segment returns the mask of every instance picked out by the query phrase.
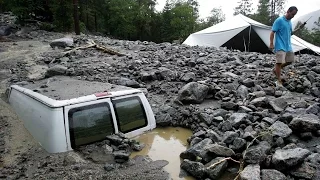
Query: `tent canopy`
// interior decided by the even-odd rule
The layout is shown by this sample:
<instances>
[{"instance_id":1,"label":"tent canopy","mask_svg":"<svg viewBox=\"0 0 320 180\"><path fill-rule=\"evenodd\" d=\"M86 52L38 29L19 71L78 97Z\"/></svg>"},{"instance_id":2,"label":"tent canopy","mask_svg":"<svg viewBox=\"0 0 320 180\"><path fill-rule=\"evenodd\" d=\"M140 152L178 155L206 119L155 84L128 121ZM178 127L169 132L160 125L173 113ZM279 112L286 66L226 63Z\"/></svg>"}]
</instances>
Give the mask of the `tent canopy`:
<instances>
[{"instance_id":1,"label":"tent canopy","mask_svg":"<svg viewBox=\"0 0 320 180\"><path fill-rule=\"evenodd\" d=\"M183 43L184 44L192 46L198 46L221 47L226 47L230 49L237 49L243 51L249 51L265 53L271 53L268 47L270 43L270 39L271 27L258 22L251 19L243 15L239 14L227 20L210 27L194 33L189 36ZM320 48L309 43L301 39L296 36L292 36L291 40L293 51L296 52L308 49L316 53L320 54Z\"/></svg>"}]
</instances>

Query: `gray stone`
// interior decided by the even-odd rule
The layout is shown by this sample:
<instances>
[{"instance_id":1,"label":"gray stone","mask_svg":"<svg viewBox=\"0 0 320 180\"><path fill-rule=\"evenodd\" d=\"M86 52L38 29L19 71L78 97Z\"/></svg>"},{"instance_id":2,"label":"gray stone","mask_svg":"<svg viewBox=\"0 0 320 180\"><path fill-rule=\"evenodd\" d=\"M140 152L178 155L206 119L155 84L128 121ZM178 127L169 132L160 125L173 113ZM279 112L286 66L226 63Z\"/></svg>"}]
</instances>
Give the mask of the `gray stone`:
<instances>
[{"instance_id":1,"label":"gray stone","mask_svg":"<svg viewBox=\"0 0 320 180\"><path fill-rule=\"evenodd\" d=\"M206 169L206 174L208 174L208 176L212 179L219 179L219 178L224 172L228 165L228 162L227 161L223 161L223 162L215 166L211 166L214 164L220 161L225 158L219 157L218 157L214 159L205 165Z\"/></svg>"},{"instance_id":2,"label":"gray stone","mask_svg":"<svg viewBox=\"0 0 320 180\"><path fill-rule=\"evenodd\" d=\"M264 161L267 156L267 153L270 151L271 147L269 143L265 141L263 141L258 144L259 145L249 147L246 152L245 157L244 155L244 160L246 163L253 164L260 164Z\"/></svg>"},{"instance_id":3,"label":"gray stone","mask_svg":"<svg viewBox=\"0 0 320 180\"><path fill-rule=\"evenodd\" d=\"M246 166L242 172L240 174L240 180L260 180L260 166L258 165L253 165L249 164L251 165Z\"/></svg>"},{"instance_id":4,"label":"gray stone","mask_svg":"<svg viewBox=\"0 0 320 180\"><path fill-rule=\"evenodd\" d=\"M204 157L207 153L209 151L204 148L207 146L213 143L211 139L207 138L205 139L191 147L185 151L180 154L180 157L183 159L188 159L194 161L199 157Z\"/></svg>"},{"instance_id":5,"label":"gray stone","mask_svg":"<svg viewBox=\"0 0 320 180\"><path fill-rule=\"evenodd\" d=\"M118 151L113 152L114 157L116 162L121 163L123 163L129 160L130 153L122 150Z\"/></svg>"},{"instance_id":6,"label":"gray stone","mask_svg":"<svg viewBox=\"0 0 320 180\"><path fill-rule=\"evenodd\" d=\"M239 134L235 132L231 131L226 131L224 134L222 141L225 143L230 144L234 141L235 138L239 137Z\"/></svg>"},{"instance_id":7,"label":"gray stone","mask_svg":"<svg viewBox=\"0 0 320 180\"><path fill-rule=\"evenodd\" d=\"M201 179L205 176L204 165L202 163L198 162L194 162L187 159L184 159L180 166L181 168L189 173L193 176L197 178Z\"/></svg>"},{"instance_id":8,"label":"gray stone","mask_svg":"<svg viewBox=\"0 0 320 180\"><path fill-rule=\"evenodd\" d=\"M238 151L240 151L244 149L246 145L246 140L245 140L241 138L235 138L233 142L232 146L230 146L233 150Z\"/></svg>"},{"instance_id":9,"label":"gray stone","mask_svg":"<svg viewBox=\"0 0 320 180\"><path fill-rule=\"evenodd\" d=\"M247 99L248 97L248 93L249 95L248 90L248 88L246 86L242 85L241 84L237 90L237 96L241 98L242 99Z\"/></svg>"},{"instance_id":10,"label":"gray stone","mask_svg":"<svg viewBox=\"0 0 320 180\"><path fill-rule=\"evenodd\" d=\"M320 66L315 66L311 68L311 70L318 74L320 74Z\"/></svg>"},{"instance_id":11,"label":"gray stone","mask_svg":"<svg viewBox=\"0 0 320 180\"><path fill-rule=\"evenodd\" d=\"M268 101L266 97L258 97L260 98L256 98L251 101L250 104L255 106L256 107L265 107L267 105L267 101Z\"/></svg>"},{"instance_id":12,"label":"gray stone","mask_svg":"<svg viewBox=\"0 0 320 180\"><path fill-rule=\"evenodd\" d=\"M293 119L290 123L289 125L291 129L295 132L312 132L316 131L320 129L320 122L319 117L313 114L305 114L298 116L294 118Z\"/></svg>"},{"instance_id":13,"label":"gray stone","mask_svg":"<svg viewBox=\"0 0 320 180\"><path fill-rule=\"evenodd\" d=\"M274 124L269 127L269 128L272 132L273 137L274 136L276 136L280 137L285 138L291 135L292 134L292 130L290 129L288 125L287 125L282 122L278 121L277 120Z\"/></svg>"},{"instance_id":14,"label":"gray stone","mask_svg":"<svg viewBox=\"0 0 320 180\"><path fill-rule=\"evenodd\" d=\"M51 42L50 45L53 49L55 47L64 48L68 47L73 46L73 39L71 38L66 37L64 38L56 39Z\"/></svg>"},{"instance_id":15,"label":"gray stone","mask_svg":"<svg viewBox=\"0 0 320 180\"><path fill-rule=\"evenodd\" d=\"M230 123L231 121L232 126L237 128L241 125L239 124L247 124L248 118L249 120L249 115L245 113L233 113L229 118Z\"/></svg>"},{"instance_id":16,"label":"gray stone","mask_svg":"<svg viewBox=\"0 0 320 180\"><path fill-rule=\"evenodd\" d=\"M279 171L272 169L262 169L261 172L261 180L286 180L286 176L282 173Z\"/></svg>"},{"instance_id":17,"label":"gray stone","mask_svg":"<svg viewBox=\"0 0 320 180\"><path fill-rule=\"evenodd\" d=\"M227 157L234 156L235 154L233 150L229 148L222 146L218 144L211 144L206 147L206 149L210 152L209 154L215 157Z\"/></svg>"},{"instance_id":18,"label":"gray stone","mask_svg":"<svg viewBox=\"0 0 320 180\"><path fill-rule=\"evenodd\" d=\"M278 113L283 112L286 107L287 107L287 103L285 99L283 98L276 98L278 99L269 100L269 103L271 107L272 107L274 111Z\"/></svg>"},{"instance_id":19,"label":"gray stone","mask_svg":"<svg viewBox=\"0 0 320 180\"><path fill-rule=\"evenodd\" d=\"M155 117L157 125L165 127L170 125L172 123L172 119L171 115L167 113L168 114L161 113L155 116Z\"/></svg>"},{"instance_id":20,"label":"gray stone","mask_svg":"<svg viewBox=\"0 0 320 180\"><path fill-rule=\"evenodd\" d=\"M180 77L181 81L187 82L191 82L196 80L196 76L195 73L191 72L187 72L189 73L185 73L181 78Z\"/></svg>"},{"instance_id":21,"label":"gray stone","mask_svg":"<svg viewBox=\"0 0 320 180\"><path fill-rule=\"evenodd\" d=\"M248 78L244 80L243 83L245 86L249 88L254 87L254 85L255 85L253 80L249 78Z\"/></svg>"},{"instance_id":22,"label":"gray stone","mask_svg":"<svg viewBox=\"0 0 320 180\"><path fill-rule=\"evenodd\" d=\"M311 105L306 109L306 113L309 114L313 114L318 115L318 114L320 111L320 104L318 103L314 103L316 104Z\"/></svg>"},{"instance_id":23,"label":"gray stone","mask_svg":"<svg viewBox=\"0 0 320 180\"><path fill-rule=\"evenodd\" d=\"M49 77L60 75L65 75L67 71L67 67L60 65L56 65L48 69L47 70L45 76L46 77L48 78Z\"/></svg>"},{"instance_id":24,"label":"gray stone","mask_svg":"<svg viewBox=\"0 0 320 180\"><path fill-rule=\"evenodd\" d=\"M299 164L303 162L306 157L311 154L309 150L300 148L295 148L293 149L280 149L276 150L272 157L272 164L277 168L275 169L281 170L292 167Z\"/></svg>"},{"instance_id":25,"label":"gray stone","mask_svg":"<svg viewBox=\"0 0 320 180\"><path fill-rule=\"evenodd\" d=\"M232 102L228 101L230 102L222 102L221 104L221 108L228 110L237 110L239 106L237 103Z\"/></svg>"},{"instance_id":26,"label":"gray stone","mask_svg":"<svg viewBox=\"0 0 320 180\"><path fill-rule=\"evenodd\" d=\"M305 162L300 166L295 168L290 171L290 174L297 178L312 179L316 172L316 169L313 167L312 167L311 163Z\"/></svg>"},{"instance_id":27,"label":"gray stone","mask_svg":"<svg viewBox=\"0 0 320 180\"><path fill-rule=\"evenodd\" d=\"M265 117L261 120L268 123L269 124L273 124L276 120L272 118L268 117Z\"/></svg>"},{"instance_id":28,"label":"gray stone","mask_svg":"<svg viewBox=\"0 0 320 180\"><path fill-rule=\"evenodd\" d=\"M178 94L178 98L181 102L186 103L194 103L198 104L203 102L209 90L209 87L205 85L198 83L194 82L190 82L179 90Z\"/></svg>"}]
</instances>

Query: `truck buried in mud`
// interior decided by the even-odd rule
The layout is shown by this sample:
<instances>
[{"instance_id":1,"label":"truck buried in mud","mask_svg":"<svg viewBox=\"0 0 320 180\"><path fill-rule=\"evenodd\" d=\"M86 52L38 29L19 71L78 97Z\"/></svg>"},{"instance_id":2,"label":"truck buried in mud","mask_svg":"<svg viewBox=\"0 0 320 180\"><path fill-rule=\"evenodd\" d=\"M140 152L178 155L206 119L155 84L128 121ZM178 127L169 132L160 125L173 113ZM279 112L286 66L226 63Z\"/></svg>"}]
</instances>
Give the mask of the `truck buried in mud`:
<instances>
[{"instance_id":1,"label":"truck buried in mud","mask_svg":"<svg viewBox=\"0 0 320 180\"><path fill-rule=\"evenodd\" d=\"M141 134L156 127L155 117L148 101L142 90L106 83L86 81L74 79L70 77L58 76L33 83L24 83L17 85L11 85L7 92L8 99L9 103L18 116L23 122L25 127L35 139L44 149L50 153L66 152L74 149L80 146L103 140L108 135L119 132L124 133L126 137L130 138Z\"/></svg>"}]
</instances>

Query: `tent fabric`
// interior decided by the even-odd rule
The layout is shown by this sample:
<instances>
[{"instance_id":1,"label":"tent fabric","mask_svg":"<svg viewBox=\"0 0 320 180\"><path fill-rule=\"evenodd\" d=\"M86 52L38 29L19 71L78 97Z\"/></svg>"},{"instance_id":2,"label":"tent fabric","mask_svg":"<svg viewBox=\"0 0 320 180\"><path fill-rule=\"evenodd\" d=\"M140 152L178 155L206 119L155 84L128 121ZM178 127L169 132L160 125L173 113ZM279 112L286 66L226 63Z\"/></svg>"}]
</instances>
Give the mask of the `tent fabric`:
<instances>
[{"instance_id":1,"label":"tent fabric","mask_svg":"<svg viewBox=\"0 0 320 180\"><path fill-rule=\"evenodd\" d=\"M270 39L271 27L258 22L251 19L243 15L239 14L227 20L210 27L194 33L189 35L187 39L182 43L191 46L198 46L221 47L226 47L231 49L235 49L247 51L253 51L265 53L269 52L268 47L270 43ZM294 52L297 52L305 49L309 49L316 53L320 55L320 48L301 39L294 35L291 38L292 47Z\"/></svg>"}]
</instances>

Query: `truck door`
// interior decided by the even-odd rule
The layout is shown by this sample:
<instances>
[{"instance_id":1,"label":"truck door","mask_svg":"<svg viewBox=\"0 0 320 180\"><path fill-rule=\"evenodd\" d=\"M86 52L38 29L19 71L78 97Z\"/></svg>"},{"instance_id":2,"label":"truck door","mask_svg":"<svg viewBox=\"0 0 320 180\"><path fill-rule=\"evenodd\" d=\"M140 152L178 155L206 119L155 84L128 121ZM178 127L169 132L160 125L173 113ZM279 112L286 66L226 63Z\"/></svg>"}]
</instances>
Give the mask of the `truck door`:
<instances>
[{"instance_id":1,"label":"truck door","mask_svg":"<svg viewBox=\"0 0 320 180\"><path fill-rule=\"evenodd\" d=\"M106 136L117 132L117 125L115 120L115 116L112 105L109 98L104 98L106 99L102 99L74 105L66 106L64 111L65 117L65 122L67 141L69 148L73 149L81 145L89 144L98 141L104 140Z\"/></svg>"}]
</instances>

